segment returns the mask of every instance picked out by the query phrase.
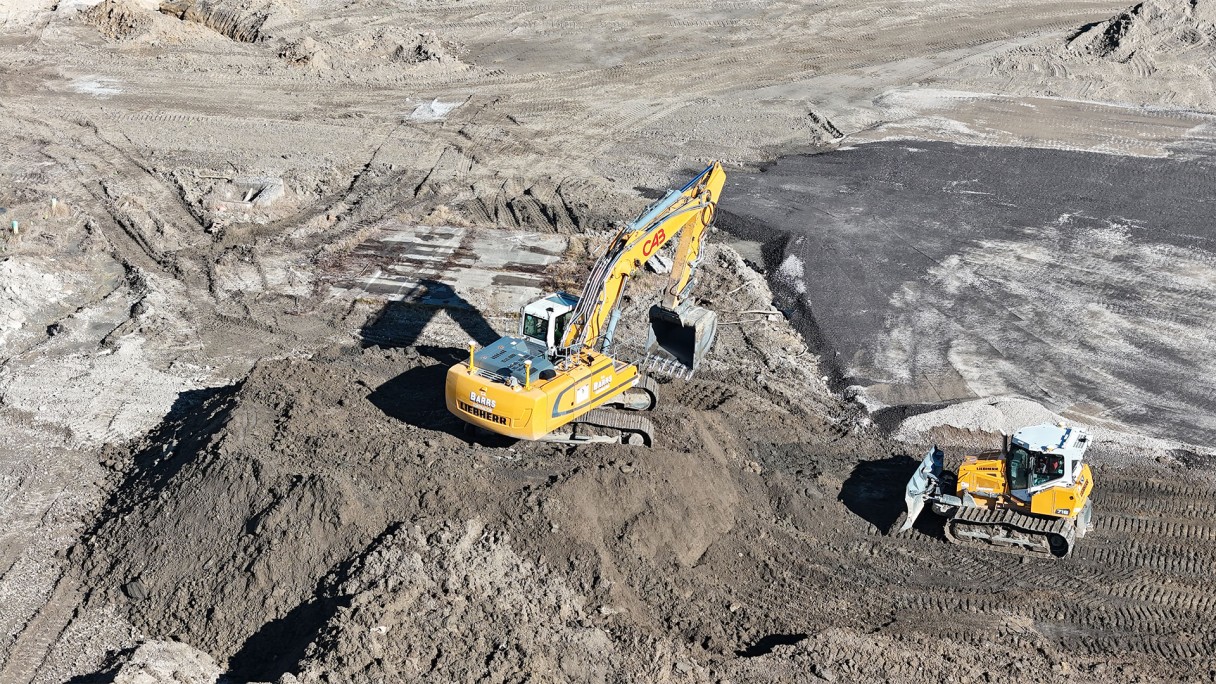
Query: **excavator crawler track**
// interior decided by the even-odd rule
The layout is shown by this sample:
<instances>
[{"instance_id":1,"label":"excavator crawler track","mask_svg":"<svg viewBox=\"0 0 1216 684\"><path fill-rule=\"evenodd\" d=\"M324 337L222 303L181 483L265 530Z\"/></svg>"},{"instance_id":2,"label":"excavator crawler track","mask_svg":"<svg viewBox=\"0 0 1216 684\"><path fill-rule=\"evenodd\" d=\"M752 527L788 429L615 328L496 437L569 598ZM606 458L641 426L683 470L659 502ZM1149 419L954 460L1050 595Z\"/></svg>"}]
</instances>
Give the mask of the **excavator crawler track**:
<instances>
[{"instance_id":1,"label":"excavator crawler track","mask_svg":"<svg viewBox=\"0 0 1216 684\"><path fill-rule=\"evenodd\" d=\"M622 433L622 442L629 443L631 436L636 435L641 437L642 443L648 446L653 446L653 437L654 431L652 423L648 417L637 412L606 409L595 409L580 417L575 423L618 430Z\"/></svg>"},{"instance_id":2,"label":"excavator crawler track","mask_svg":"<svg viewBox=\"0 0 1216 684\"><path fill-rule=\"evenodd\" d=\"M543 438L543 441L571 444L604 443L618 442L628 444L640 444L652 447L654 430L649 418L637 411L609 409L602 408L593 410L566 425L562 430L551 433ZM617 431L617 436L610 437L605 435L585 432L586 428Z\"/></svg>"},{"instance_id":3,"label":"excavator crawler track","mask_svg":"<svg viewBox=\"0 0 1216 684\"><path fill-rule=\"evenodd\" d=\"M961 507L946 521L945 535L951 542L963 545L986 547L1023 556L1047 558L1064 558L1071 553L1076 536L1077 528L1073 520L1065 518L1050 518L1028 515L1006 509L990 509L971 507Z\"/></svg>"}]
</instances>

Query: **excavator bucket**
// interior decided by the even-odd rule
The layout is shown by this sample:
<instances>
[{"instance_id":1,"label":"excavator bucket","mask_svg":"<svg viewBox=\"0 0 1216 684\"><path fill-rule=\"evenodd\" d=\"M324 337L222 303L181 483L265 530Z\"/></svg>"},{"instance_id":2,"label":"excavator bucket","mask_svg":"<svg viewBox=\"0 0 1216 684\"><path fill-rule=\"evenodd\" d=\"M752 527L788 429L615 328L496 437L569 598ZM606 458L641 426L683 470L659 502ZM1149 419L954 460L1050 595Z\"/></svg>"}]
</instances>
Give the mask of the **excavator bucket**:
<instances>
[{"instance_id":1,"label":"excavator bucket","mask_svg":"<svg viewBox=\"0 0 1216 684\"><path fill-rule=\"evenodd\" d=\"M907 513L904 523L897 532L904 532L911 528L928 501L940 495L940 479L944 465L944 453L935 446L927 453L919 466L909 481L905 491L905 502Z\"/></svg>"},{"instance_id":2,"label":"excavator bucket","mask_svg":"<svg viewBox=\"0 0 1216 684\"><path fill-rule=\"evenodd\" d=\"M646 351L649 358L663 358L664 354L684 366L688 374L697 369L701 361L713 344L717 329L717 314L711 310L686 304L674 310L657 305L652 306L649 313L650 325Z\"/></svg>"}]
</instances>

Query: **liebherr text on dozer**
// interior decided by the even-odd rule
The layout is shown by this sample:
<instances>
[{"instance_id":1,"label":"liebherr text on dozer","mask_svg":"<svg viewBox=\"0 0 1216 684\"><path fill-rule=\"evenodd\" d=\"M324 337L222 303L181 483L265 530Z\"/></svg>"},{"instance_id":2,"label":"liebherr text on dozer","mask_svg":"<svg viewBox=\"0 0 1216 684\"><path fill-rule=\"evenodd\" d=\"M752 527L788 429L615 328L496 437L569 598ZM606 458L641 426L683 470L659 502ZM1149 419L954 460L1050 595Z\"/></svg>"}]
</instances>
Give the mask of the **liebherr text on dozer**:
<instances>
[{"instance_id":1,"label":"liebherr text on dozer","mask_svg":"<svg viewBox=\"0 0 1216 684\"><path fill-rule=\"evenodd\" d=\"M714 342L717 324L716 313L692 304L691 294L707 228L711 226L726 177L721 165L715 161L679 190L655 202L618 232L595 263L579 297L558 291L522 307L518 336L507 336L478 351L471 344L469 361L450 367L446 379L446 405L452 413L474 426L514 438L575 443L602 441L653 444L653 429L643 413L656 405L654 386L640 372L638 364L613 355L613 339L621 314L622 295L634 274L672 240L678 240L661 302L650 308L650 329L646 351L648 363L661 362L668 370L686 376L695 371Z\"/></svg>"}]
</instances>

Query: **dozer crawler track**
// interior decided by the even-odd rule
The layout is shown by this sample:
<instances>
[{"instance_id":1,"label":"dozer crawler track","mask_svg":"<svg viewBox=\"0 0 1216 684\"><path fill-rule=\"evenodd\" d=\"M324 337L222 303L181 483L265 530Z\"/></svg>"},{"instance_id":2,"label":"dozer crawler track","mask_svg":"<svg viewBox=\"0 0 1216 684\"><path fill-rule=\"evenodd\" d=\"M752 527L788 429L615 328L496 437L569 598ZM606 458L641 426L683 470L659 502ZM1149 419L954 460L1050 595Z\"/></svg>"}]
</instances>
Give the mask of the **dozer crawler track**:
<instances>
[{"instance_id":1,"label":"dozer crawler track","mask_svg":"<svg viewBox=\"0 0 1216 684\"><path fill-rule=\"evenodd\" d=\"M1070 554L1075 541L1077 528L1074 520L1063 518L1048 518L1029 515L1010 510L961 507L946 522L945 535L951 542L971 546L983 546L1023 556L1050 558L1064 558Z\"/></svg>"}]
</instances>

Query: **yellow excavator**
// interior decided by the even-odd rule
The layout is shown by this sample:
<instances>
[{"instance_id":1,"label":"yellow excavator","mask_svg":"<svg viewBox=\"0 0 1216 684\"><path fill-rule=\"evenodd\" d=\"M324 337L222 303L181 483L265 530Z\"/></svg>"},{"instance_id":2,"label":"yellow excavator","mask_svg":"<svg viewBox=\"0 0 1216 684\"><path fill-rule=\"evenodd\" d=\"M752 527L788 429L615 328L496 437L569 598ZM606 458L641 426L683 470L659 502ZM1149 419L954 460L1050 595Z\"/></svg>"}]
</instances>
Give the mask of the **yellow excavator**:
<instances>
[{"instance_id":1,"label":"yellow excavator","mask_svg":"<svg viewBox=\"0 0 1216 684\"><path fill-rule=\"evenodd\" d=\"M936 445L927 453L905 489L906 519L898 532L910 529L928 502L934 512L946 518L944 532L950 542L973 546L983 546L1030 556L1063 558L1071 554L1075 541L1091 530L1093 477L1089 466L1082 460L1092 441L1087 431L1062 424L1045 424L1021 428L997 451L966 457L956 474L944 470L944 454Z\"/></svg>"},{"instance_id":2,"label":"yellow excavator","mask_svg":"<svg viewBox=\"0 0 1216 684\"><path fill-rule=\"evenodd\" d=\"M677 375L691 376L711 347L717 331L716 313L694 305L691 297L705 233L711 224L726 177L721 165L715 161L678 191L670 191L620 230L594 264L580 296L558 291L522 307L518 335L504 337L478 351L471 342L468 361L452 365L446 376L446 403L449 411L474 426L514 438L576 443L609 441L653 445L653 432L649 419L637 412L652 409L656 400L653 384L640 373L638 364L613 357L613 339L621 314L622 297L631 278L668 243L678 238L661 303L651 307L646 356L640 363Z\"/></svg>"}]
</instances>

